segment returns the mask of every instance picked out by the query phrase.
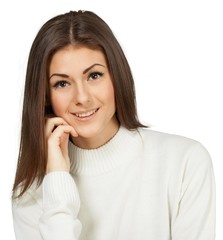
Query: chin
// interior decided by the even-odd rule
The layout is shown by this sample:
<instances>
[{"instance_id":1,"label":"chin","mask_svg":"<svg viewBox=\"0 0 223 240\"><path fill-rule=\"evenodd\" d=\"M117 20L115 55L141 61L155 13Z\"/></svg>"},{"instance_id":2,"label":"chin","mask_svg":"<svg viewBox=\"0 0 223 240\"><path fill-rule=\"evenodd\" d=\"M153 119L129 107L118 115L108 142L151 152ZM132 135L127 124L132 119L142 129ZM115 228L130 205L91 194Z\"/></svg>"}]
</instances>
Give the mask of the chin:
<instances>
[{"instance_id":1,"label":"chin","mask_svg":"<svg viewBox=\"0 0 223 240\"><path fill-rule=\"evenodd\" d=\"M76 130L79 137L86 138L93 138L99 136L100 132L101 132L103 131L95 127L90 127L84 126L86 127L76 127L75 130Z\"/></svg>"}]
</instances>

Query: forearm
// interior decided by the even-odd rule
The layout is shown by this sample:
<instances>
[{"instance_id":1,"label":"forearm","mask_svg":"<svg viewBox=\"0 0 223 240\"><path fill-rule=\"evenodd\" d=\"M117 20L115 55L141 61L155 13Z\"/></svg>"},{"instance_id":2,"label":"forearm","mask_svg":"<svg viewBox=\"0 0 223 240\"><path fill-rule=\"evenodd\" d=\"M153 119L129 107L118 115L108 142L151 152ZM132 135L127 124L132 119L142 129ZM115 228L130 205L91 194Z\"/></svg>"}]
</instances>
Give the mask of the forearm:
<instances>
[{"instance_id":1,"label":"forearm","mask_svg":"<svg viewBox=\"0 0 223 240\"><path fill-rule=\"evenodd\" d=\"M38 190L34 188L29 190L19 199L13 201L12 209L13 213L14 228L16 237L17 240L62 240L78 240L81 230L81 224L77 217L80 205L79 195L74 181L69 173L65 172L53 172L45 176L45 177L41 187Z\"/></svg>"},{"instance_id":2,"label":"forearm","mask_svg":"<svg viewBox=\"0 0 223 240\"><path fill-rule=\"evenodd\" d=\"M53 172L45 176L43 183L43 213L40 219L39 224L40 230L44 240L59 240L63 239L70 240L78 239L81 231L81 224L77 218L80 206L80 201L78 192L75 184L72 178L69 173L65 172Z\"/></svg>"}]
</instances>

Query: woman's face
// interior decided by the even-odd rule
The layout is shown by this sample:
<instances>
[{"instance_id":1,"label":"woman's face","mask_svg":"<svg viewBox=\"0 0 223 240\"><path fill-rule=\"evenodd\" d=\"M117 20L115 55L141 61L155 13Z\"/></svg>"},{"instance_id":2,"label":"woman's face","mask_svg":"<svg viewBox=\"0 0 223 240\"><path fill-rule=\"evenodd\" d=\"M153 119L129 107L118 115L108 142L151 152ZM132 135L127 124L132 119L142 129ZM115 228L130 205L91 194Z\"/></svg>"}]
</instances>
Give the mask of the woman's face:
<instances>
[{"instance_id":1,"label":"woman's face","mask_svg":"<svg viewBox=\"0 0 223 240\"><path fill-rule=\"evenodd\" d=\"M73 126L79 136L72 139L77 146L84 148L96 148L102 145L114 136L117 131L119 126L115 113L116 109L115 105L114 90L104 54L98 50L94 50L84 47L75 47L71 45L55 53L50 64L49 77L51 104L55 115L64 119L69 125Z\"/></svg>"}]
</instances>

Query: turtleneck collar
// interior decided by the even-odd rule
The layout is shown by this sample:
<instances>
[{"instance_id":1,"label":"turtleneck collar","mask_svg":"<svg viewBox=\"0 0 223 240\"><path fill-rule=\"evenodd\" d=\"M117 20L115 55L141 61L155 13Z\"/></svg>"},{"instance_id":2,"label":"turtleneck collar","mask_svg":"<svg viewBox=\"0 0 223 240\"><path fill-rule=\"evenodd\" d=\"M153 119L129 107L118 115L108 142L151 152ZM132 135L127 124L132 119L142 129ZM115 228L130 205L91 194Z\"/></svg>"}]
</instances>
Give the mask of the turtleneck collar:
<instances>
[{"instance_id":1,"label":"turtleneck collar","mask_svg":"<svg viewBox=\"0 0 223 240\"><path fill-rule=\"evenodd\" d=\"M100 175L110 171L121 165L132 161L138 152L141 145L140 136L139 132L136 130L130 131L125 128L121 126L115 136L109 141L107 143L96 149L82 149L76 146L71 142L69 142L69 153L71 164L71 174L78 175L90 175L88 176Z\"/></svg>"}]
</instances>

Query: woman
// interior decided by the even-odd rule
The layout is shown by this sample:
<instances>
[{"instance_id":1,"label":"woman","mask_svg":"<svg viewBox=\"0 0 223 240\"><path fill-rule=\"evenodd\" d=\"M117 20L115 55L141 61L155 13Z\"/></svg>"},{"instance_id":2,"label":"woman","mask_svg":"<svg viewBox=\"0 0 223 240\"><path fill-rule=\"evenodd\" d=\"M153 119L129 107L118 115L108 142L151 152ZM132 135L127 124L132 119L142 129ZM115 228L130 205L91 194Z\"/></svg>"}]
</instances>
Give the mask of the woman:
<instances>
[{"instance_id":1,"label":"woman","mask_svg":"<svg viewBox=\"0 0 223 240\"><path fill-rule=\"evenodd\" d=\"M209 155L200 143L184 137L161 133L149 130L138 120L135 100L134 83L128 63L119 44L107 24L94 13L86 11L78 11L56 16L44 24L37 35L31 49L28 63L24 99L20 152L13 192L12 208L16 239L23 240L50 240L98 239L109 240L138 240L147 239L162 240L166 239L195 240L214 239L215 226L215 190L212 163Z\"/></svg>"}]
</instances>

